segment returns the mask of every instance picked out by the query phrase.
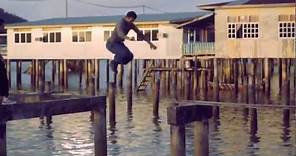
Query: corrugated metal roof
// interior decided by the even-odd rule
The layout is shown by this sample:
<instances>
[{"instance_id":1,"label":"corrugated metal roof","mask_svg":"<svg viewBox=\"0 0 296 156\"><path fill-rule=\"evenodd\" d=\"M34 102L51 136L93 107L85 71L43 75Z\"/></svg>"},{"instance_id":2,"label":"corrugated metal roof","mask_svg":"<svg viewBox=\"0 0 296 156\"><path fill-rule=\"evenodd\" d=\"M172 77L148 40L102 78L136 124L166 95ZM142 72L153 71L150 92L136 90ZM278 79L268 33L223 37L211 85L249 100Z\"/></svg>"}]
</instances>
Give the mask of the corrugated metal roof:
<instances>
[{"instance_id":1,"label":"corrugated metal roof","mask_svg":"<svg viewBox=\"0 0 296 156\"><path fill-rule=\"evenodd\" d=\"M98 16L82 17L78 17L58 18L54 18L42 20L26 22L10 24L6 25L7 27L12 26L28 26L49 25L61 25L82 24L96 24L111 23L115 23L123 17L122 15L116 15L114 16ZM138 15L137 22L146 22L165 21L174 22L178 21L189 20L195 17L199 17L208 14L207 12L174 12L176 13L172 13L152 14L142 14Z\"/></svg>"},{"instance_id":2,"label":"corrugated metal roof","mask_svg":"<svg viewBox=\"0 0 296 156\"><path fill-rule=\"evenodd\" d=\"M235 0L237 1L233 1L218 3L202 5L198 6L201 7L209 7L224 6L241 5L254 5L259 4L257 5L262 4L273 4L290 3L295 3L295 0Z\"/></svg>"}]
</instances>

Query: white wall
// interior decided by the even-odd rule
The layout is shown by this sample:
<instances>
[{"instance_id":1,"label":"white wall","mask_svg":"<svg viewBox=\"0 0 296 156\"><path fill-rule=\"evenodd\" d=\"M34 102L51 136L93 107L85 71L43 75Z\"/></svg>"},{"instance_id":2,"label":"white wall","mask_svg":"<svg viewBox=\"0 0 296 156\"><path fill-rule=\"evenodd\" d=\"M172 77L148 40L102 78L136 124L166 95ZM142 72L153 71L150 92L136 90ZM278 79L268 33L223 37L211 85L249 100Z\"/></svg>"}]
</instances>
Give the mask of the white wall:
<instances>
[{"instance_id":1,"label":"white wall","mask_svg":"<svg viewBox=\"0 0 296 156\"><path fill-rule=\"evenodd\" d=\"M61 28L62 36L62 42L58 43L44 43L40 41L35 41L35 38L43 36L42 28L34 28L31 30L32 34L32 43L14 43L14 33L13 29L8 28L8 58L11 59L108 59L113 58L113 55L105 48L104 33L105 28L102 26L94 26L91 28L92 32L92 42L72 42L72 26L65 26ZM158 48L155 50L151 50L149 46L146 42L142 41L125 41L125 43L130 49L133 52L136 59L173 59L180 58L182 54L181 50L182 38L182 31L176 28L172 25L164 24L159 26L159 41L153 41ZM168 34L168 38L162 38L164 32ZM132 36L130 35L136 36L134 32L132 31L127 35Z\"/></svg>"},{"instance_id":2,"label":"white wall","mask_svg":"<svg viewBox=\"0 0 296 156\"><path fill-rule=\"evenodd\" d=\"M279 38L278 33L278 15L286 15L295 14L295 7L272 7L264 8L246 8L224 9L217 9L215 12L215 34L216 40L215 46L217 57L224 57L228 58L237 57L247 57L251 58L253 57L257 58L268 57L272 58L283 57L295 57L295 39L283 39ZM228 39L227 32L227 16L244 16L247 15L255 15L259 16L259 39Z\"/></svg>"}]
</instances>

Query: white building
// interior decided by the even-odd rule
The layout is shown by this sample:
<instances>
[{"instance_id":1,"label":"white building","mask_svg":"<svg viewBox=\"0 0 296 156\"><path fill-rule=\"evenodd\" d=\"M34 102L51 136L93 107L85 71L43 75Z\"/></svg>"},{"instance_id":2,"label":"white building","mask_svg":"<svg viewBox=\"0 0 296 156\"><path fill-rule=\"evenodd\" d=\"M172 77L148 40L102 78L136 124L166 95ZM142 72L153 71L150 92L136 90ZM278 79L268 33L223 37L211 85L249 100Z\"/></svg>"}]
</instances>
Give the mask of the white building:
<instances>
[{"instance_id":1,"label":"white building","mask_svg":"<svg viewBox=\"0 0 296 156\"><path fill-rule=\"evenodd\" d=\"M105 48L105 41L108 38L116 23L123 16L100 16L98 17L81 17L59 18L50 19L6 25L7 33L7 43L8 59L20 59L24 60L33 59L104 59L112 58L112 54ZM185 39L183 38L188 36L185 30L176 28L179 24L187 22L191 20L208 16L208 12L187 12L183 13L172 13L139 15L136 24L150 39L158 47L157 50L151 50L148 44L142 41L125 41L127 45L134 54L136 59L178 59L182 57L182 46ZM138 40L137 36L132 30L127 36L134 36Z\"/></svg>"}]
</instances>

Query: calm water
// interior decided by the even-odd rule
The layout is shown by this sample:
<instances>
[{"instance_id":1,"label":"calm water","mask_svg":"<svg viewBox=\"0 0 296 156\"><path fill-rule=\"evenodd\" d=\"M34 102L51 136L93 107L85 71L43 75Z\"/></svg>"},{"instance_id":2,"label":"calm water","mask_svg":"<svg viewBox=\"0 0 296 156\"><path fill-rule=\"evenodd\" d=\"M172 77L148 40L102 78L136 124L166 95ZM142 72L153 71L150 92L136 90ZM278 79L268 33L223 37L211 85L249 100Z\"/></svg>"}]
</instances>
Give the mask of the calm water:
<instances>
[{"instance_id":1,"label":"calm water","mask_svg":"<svg viewBox=\"0 0 296 156\"><path fill-rule=\"evenodd\" d=\"M261 109L257 110L257 114L258 130L251 133L251 128L253 125L251 121L252 116L245 109L235 108L221 108L219 119L210 119L210 155L215 156L296 156L296 127L295 112L289 111L290 119L284 118L284 110L279 110ZM89 119L89 113L80 113L76 114L57 116L53 117L53 124L49 127L41 125L39 119L21 120L15 121L7 123L8 140L8 156L93 156L93 126ZM127 104L124 92L118 91L116 102L117 111L116 116L117 123L115 128L108 127L108 155L117 156L166 156L170 154L170 134L169 127L166 122L166 109L173 100L167 96L162 95L160 106L160 119L153 119L152 114L152 100L149 96L142 94L134 96L133 103L133 112L127 112ZM274 85L272 94L269 99L259 93L256 97L258 103L278 103L282 100L275 89L279 86ZM192 125L188 125L186 133L186 145L187 155L192 155L193 150L192 143L193 136ZM80 90L77 83L79 77L74 74L70 74L70 84L69 91L77 94ZM244 96L242 95L236 98L229 92L223 92L221 95L221 101L234 101L243 102ZM29 87L29 76L23 75L23 85L25 89ZM295 94L291 91L290 104L295 105ZM105 79L101 78L102 89L105 87ZM276 76L272 82L276 83ZM104 94L104 88L100 91ZM103 68L101 73L105 73Z\"/></svg>"}]
</instances>

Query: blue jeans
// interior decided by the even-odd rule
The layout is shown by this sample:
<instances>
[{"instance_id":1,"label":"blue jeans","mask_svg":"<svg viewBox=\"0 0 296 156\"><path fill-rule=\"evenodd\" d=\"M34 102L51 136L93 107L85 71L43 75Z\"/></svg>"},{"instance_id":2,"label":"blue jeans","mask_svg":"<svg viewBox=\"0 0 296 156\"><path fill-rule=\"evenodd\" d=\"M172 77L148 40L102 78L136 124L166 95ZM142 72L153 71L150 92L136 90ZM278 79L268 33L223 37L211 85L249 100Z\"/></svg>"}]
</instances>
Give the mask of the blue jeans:
<instances>
[{"instance_id":1,"label":"blue jeans","mask_svg":"<svg viewBox=\"0 0 296 156\"><path fill-rule=\"evenodd\" d=\"M115 62L119 64L124 64L124 65L130 62L133 58L134 57L130 50L121 42L114 42L112 43L108 42L106 43L106 47L111 53L115 54L114 59Z\"/></svg>"}]
</instances>

